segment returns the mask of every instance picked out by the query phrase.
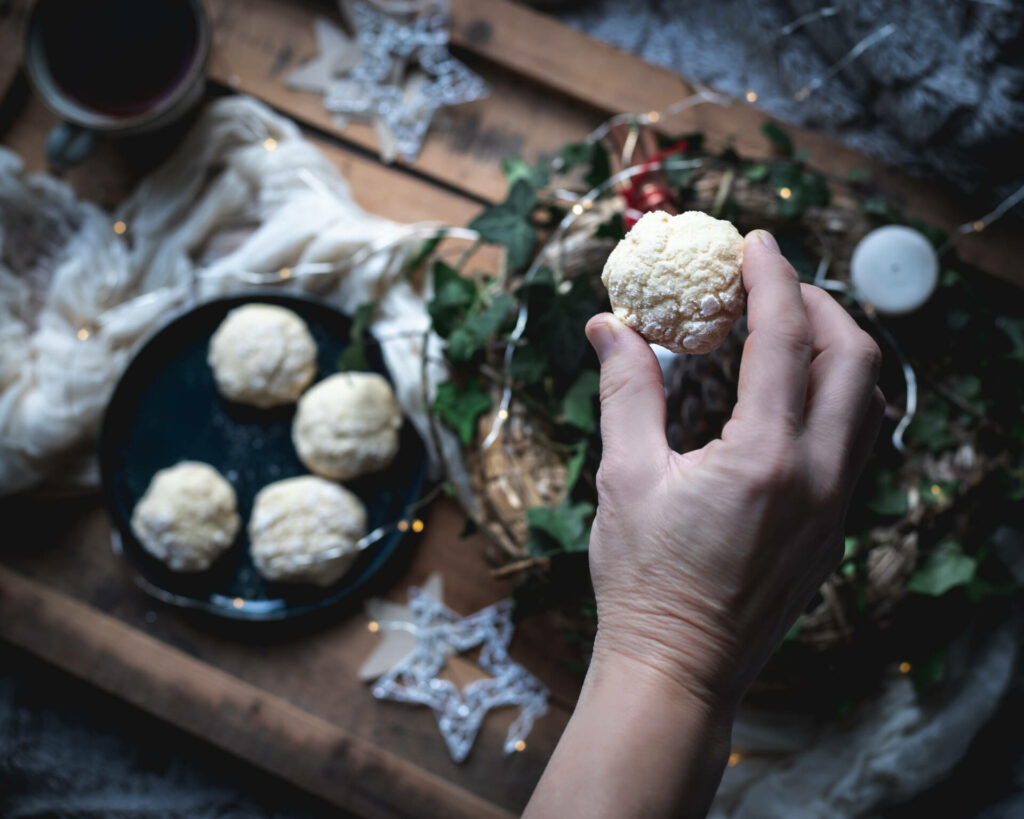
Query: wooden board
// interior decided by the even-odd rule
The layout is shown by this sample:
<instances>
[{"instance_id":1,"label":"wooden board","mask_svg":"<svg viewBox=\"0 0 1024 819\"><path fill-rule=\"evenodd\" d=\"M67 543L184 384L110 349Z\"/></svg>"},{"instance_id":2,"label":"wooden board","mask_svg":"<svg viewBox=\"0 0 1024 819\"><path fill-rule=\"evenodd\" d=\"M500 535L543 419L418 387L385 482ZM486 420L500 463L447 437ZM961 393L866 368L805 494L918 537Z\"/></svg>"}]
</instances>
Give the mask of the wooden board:
<instances>
[{"instance_id":1,"label":"wooden board","mask_svg":"<svg viewBox=\"0 0 1024 819\"><path fill-rule=\"evenodd\" d=\"M551 618L528 619L518 627L511 653L552 688L552 712L537 723L524 752L505 757L500 748L514 712L490 714L468 762L458 766L449 759L430 711L374 700L355 672L377 640L358 613L312 629L237 630L156 604L135 587L109 547L109 518L94 498L63 502L21 498L0 502L7 537L0 560L0 636L120 697L353 812L372 817L508 816L521 810L571 712L580 680L560 665L559 625ZM316 95L288 91L283 78L315 53L312 23L318 14L333 14L333 4L308 0L206 0L214 26L214 51L209 73L215 91L233 88L252 94L296 119L351 183L358 202L369 210L399 221L437 220L463 225L486 203L505 195L499 159L517 154L532 159L586 134L613 112L656 109L692 93L682 78L571 31L542 15L504 0L453 0L453 39L460 55L492 85L490 98L440 114L417 161L385 166L375 159L376 137L368 126L336 127ZM508 594L509 587L489 576L479 536L460 539L461 515L451 502L442 499L425 512L426 531L409 565L387 595L398 600L435 570L444 574L446 603L467 614ZM31 170L44 170L43 142L55 119L16 78L17 22L23 18L26 0L0 4L0 90L14 88L0 103L2 143L18 152ZM78 195L112 208L164 154L175 136L104 143L86 164L64 175ZM976 216L927 186L816 135L793 129L795 144L811 149L815 165L837 176L852 167L871 167L879 185L926 219L950 226ZM765 115L739 103L728 107L702 106L664 124L665 131L703 129L713 142L734 138L742 151L755 155L768 153L758 129ZM967 258L1014 281L1024 282L1016 260L1024 250L1024 238L1004 236L995 228L962 247ZM480 674L473 662L455 657L449 673L461 685Z\"/></svg>"}]
</instances>

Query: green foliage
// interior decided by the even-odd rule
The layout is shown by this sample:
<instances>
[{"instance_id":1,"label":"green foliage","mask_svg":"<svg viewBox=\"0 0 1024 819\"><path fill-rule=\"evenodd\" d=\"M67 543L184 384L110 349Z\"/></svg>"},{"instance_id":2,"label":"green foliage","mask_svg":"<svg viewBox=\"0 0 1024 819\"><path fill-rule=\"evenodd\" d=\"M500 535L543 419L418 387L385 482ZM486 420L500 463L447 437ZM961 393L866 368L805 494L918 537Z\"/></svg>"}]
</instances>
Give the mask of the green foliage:
<instances>
[{"instance_id":1,"label":"green foliage","mask_svg":"<svg viewBox=\"0 0 1024 819\"><path fill-rule=\"evenodd\" d=\"M434 288L434 296L427 306L428 312L432 320L434 331L442 338L447 339L456 327L465 317L476 299L476 288L473 282L461 276L457 270L440 260L435 260L432 269Z\"/></svg>"},{"instance_id":2,"label":"green foliage","mask_svg":"<svg viewBox=\"0 0 1024 819\"><path fill-rule=\"evenodd\" d=\"M561 416L566 422L587 433L594 431L597 427L597 416L595 406L595 402L599 389L599 375L596 370L588 369L583 369L567 391L563 399Z\"/></svg>"},{"instance_id":3,"label":"green foliage","mask_svg":"<svg viewBox=\"0 0 1024 819\"><path fill-rule=\"evenodd\" d=\"M616 212L605 222L598 226L595 235L598 238L608 238L618 241L624 238L626 232L622 215L620 212Z\"/></svg>"},{"instance_id":4,"label":"green foliage","mask_svg":"<svg viewBox=\"0 0 1024 819\"><path fill-rule=\"evenodd\" d=\"M540 382L547 371L548 366L547 357L539 346L532 344L516 347L511 364L511 377L527 386L531 386Z\"/></svg>"},{"instance_id":5,"label":"green foliage","mask_svg":"<svg viewBox=\"0 0 1024 819\"><path fill-rule=\"evenodd\" d=\"M595 508L592 504L584 502L573 503L566 497L554 508L543 506L533 507L527 510L530 537L526 548L533 556L547 556L563 552L582 552L588 549L591 526L589 522L593 515Z\"/></svg>"},{"instance_id":6,"label":"green foliage","mask_svg":"<svg viewBox=\"0 0 1024 819\"><path fill-rule=\"evenodd\" d=\"M750 181L759 182L768 178L770 170L769 164L761 163L746 166L742 173L743 178Z\"/></svg>"},{"instance_id":7,"label":"green foliage","mask_svg":"<svg viewBox=\"0 0 1024 819\"><path fill-rule=\"evenodd\" d=\"M1011 349L1007 357L1019 363L1024 364L1024 318L1013 318L1005 316L1001 316L995 319L996 326L1007 336L1011 344Z\"/></svg>"},{"instance_id":8,"label":"green foliage","mask_svg":"<svg viewBox=\"0 0 1024 819\"><path fill-rule=\"evenodd\" d=\"M368 369L368 363L365 350L366 332L378 307L378 301L370 301L358 307L352 317L349 335L349 344L338 358L338 366L341 371L362 371Z\"/></svg>"},{"instance_id":9,"label":"green foliage","mask_svg":"<svg viewBox=\"0 0 1024 819\"><path fill-rule=\"evenodd\" d=\"M788 134L779 126L773 122L767 121L762 124L760 129L763 135L769 139L780 153L784 156L789 157L793 155L793 147L792 142Z\"/></svg>"},{"instance_id":10,"label":"green foliage","mask_svg":"<svg viewBox=\"0 0 1024 819\"><path fill-rule=\"evenodd\" d=\"M874 493L867 503L869 509L879 515L886 516L903 516L908 510L907 492L899 486L893 472L889 470L879 470L875 476L875 486Z\"/></svg>"},{"instance_id":11,"label":"green foliage","mask_svg":"<svg viewBox=\"0 0 1024 819\"><path fill-rule=\"evenodd\" d=\"M910 675L911 680L918 698L922 698L931 690L945 679L947 666L947 649L944 647L923 661L912 664Z\"/></svg>"},{"instance_id":12,"label":"green foliage","mask_svg":"<svg viewBox=\"0 0 1024 819\"><path fill-rule=\"evenodd\" d=\"M520 270L529 263L536 240L536 230L530 222L530 217L537 204L537 194L530 182L525 178L518 178L511 187L507 198L504 202L489 207L470 222L469 227L478 232L484 241L504 246L507 252L508 266L513 270Z\"/></svg>"},{"instance_id":13,"label":"green foliage","mask_svg":"<svg viewBox=\"0 0 1024 819\"><path fill-rule=\"evenodd\" d=\"M876 216L888 221L897 221L898 215L892 205L882 195L874 195L865 199L862 203L862 209L866 214Z\"/></svg>"},{"instance_id":14,"label":"green foliage","mask_svg":"<svg viewBox=\"0 0 1024 819\"><path fill-rule=\"evenodd\" d=\"M507 322L515 305L514 299L506 294L498 294L493 297L491 304L480 312L468 316L463 323L452 331L448 339L447 356L454 363L468 362Z\"/></svg>"},{"instance_id":15,"label":"green foliage","mask_svg":"<svg viewBox=\"0 0 1024 819\"><path fill-rule=\"evenodd\" d=\"M588 443L585 438L577 444L576 451L567 463L566 494L571 493L577 484L586 460Z\"/></svg>"},{"instance_id":16,"label":"green foliage","mask_svg":"<svg viewBox=\"0 0 1024 819\"><path fill-rule=\"evenodd\" d=\"M478 379L474 378L461 383L447 382L438 385L433 411L455 431L463 445L472 443L478 418L492 406L491 398L482 390Z\"/></svg>"},{"instance_id":17,"label":"green foliage","mask_svg":"<svg viewBox=\"0 0 1024 819\"><path fill-rule=\"evenodd\" d=\"M868 179L871 175L870 169L862 168L854 168L847 173L845 178L847 183L851 184L855 184Z\"/></svg>"},{"instance_id":18,"label":"green foliage","mask_svg":"<svg viewBox=\"0 0 1024 819\"><path fill-rule=\"evenodd\" d=\"M435 250L445 236L445 231L440 231L437 235L422 242L417 249L409 258L405 265L404 272L407 278L424 263Z\"/></svg>"},{"instance_id":19,"label":"green foliage","mask_svg":"<svg viewBox=\"0 0 1024 819\"><path fill-rule=\"evenodd\" d=\"M943 400L932 400L928 405L919 410L907 430L908 439L924 446L931 451L936 452L946 449L953 445L956 440L951 431L950 406Z\"/></svg>"},{"instance_id":20,"label":"green foliage","mask_svg":"<svg viewBox=\"0 0 1024 819\"><path fill-rule=\"evenodd\" d=\"M519 157L505 158L501 164L502 169L510 189L521 179L525 180L533 189L540 189L546 186L550 179L546 161L531 166Z\"/></svg>"},{"instance_id":21,"label":"green foliage","mask_svg":"<svg viewBox=\"0 0 1024 819\"><path fill-rule=\"evenodd\" d=\"M583 331L586 323L599 309L601 305L587 277L581 276L574 278L567 293L559 292L550 270L540 270L533 280L523 285L516 295L528 304L529 318L526 330L527 339L540 350L552 375L559 381L575 376L589 347Z\"/></svg>"},{"instance_id":22,"label":"green foliage","mask_svg":"<svg viewBox=\"0 0 1024 819\"><path fill-rule=\"evenodd\" d=\"M953 588L966 585L975 577L977 563L974 558L964 553L961 544L954 540L948 540L939 544L933 552L921 563L908 583L908 590L922 595L941 596Z\"/></svg>"}]
</instances>

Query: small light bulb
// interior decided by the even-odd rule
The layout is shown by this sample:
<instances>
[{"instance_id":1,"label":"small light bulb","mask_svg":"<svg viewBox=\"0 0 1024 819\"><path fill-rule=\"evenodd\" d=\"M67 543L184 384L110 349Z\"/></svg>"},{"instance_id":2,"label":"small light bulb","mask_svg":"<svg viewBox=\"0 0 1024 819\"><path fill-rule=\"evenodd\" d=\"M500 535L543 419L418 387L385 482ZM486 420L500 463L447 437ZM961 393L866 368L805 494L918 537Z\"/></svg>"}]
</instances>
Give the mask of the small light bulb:
<instances>
[{"instance_id":1,"label":"small light bulb","mask_svg":"<svg viewBox=\"0 0 1024 819\"><path fill-rule=\"evenodd\" d=\"M937 484L933 484L931 487L931 491L934 496L938 497L942 497L942 492L941 487Z\"/></svg>"},{"instance_id":2,"label":"small light bulb","mask_svg":"<svg viewBox=\"0 0 1024 819\"><path fill-rule=\"evenodd\" d=\"M423 531L425 526L423 521L419 519L415 519L412 523L412 532L419 533Z\"/></svg>"},{"instance_id":3,"label":"small light bulb","mask_svg":"<svg viewBox=\"0 0 1024 819\"><path fill-rule=\"evenodd\" d=\"M980 220L976 220L972 226L975 232L980 232L985 229L986 226L984 221Z\"/></svg>"},{"instance_id":4,"label":"small light bulb","mask_svg":"<svg viewBox=\"0 0 1024 819\"><path fill-rule=\"evenodd\" d=\"M660 119L660 113L657 111L651 111L648 115L648 122L653 123L657 123Z\"/></svg>"},{"instance_id":5,"label":"small light bulb","mask_svg":"<svg viewBox=\"0 0 1024 819\"><path fill-rule=\"evenodd\" d=\"M76 334L78 339L81 341L87 340L90 336L90 332L87 328L83 327L78 330Z\"/></svg>"},{"instance_id":6,"label":"small light bulb","mask_svg":"<svg viewBox=\"0 0 1024 819\"><path fill-rule=\"evenodd\" d=\"M124 221L118 220L113 225L113 230L115 234L119 235L123 235L127 230L127 226Z\"/></svg>"},{"instance_id":7,"label":"small light bulb","mask_svg":"<svg viewBox=\"0 0 1024 819\"><path fill-rule=\"evenodd\" d=\"M734 751L730 753L728 760L728 766L732 767L738 764L742 761L743 757L741 753Z\"/></svg>"},{"instance_id":8,"label":"small light bulb","mask_svg":"<svg viewBox=\"0 0 1024 819\"><path fill-rule=\"evenodd\" d=\"M498 418L503 421L507 420L509 416L509 413L507 409L501 409L498 413Z\"/></svg>"},{"instance_id":9,"label":"small light bulb","mask_svg":"<svg viewBox=\"0 0 1024 819\"><path fill-rule=\"evenodd\" d=\"M904 674L908 674L912 670L912 666L909 662L903 661L898 666L900 673Z\"/></svg>"},{"instance_id":10,"label":"small light bulb","mask_svg":"<svg viewBox=\"0 0 1024 819\"><path fill-rule=\"evenodd\" d=\"M753 89L747 91L745 96L747 101L751 103L756 102L758 95Z\"/></svg>"},{"instance_id":11,"label":"small light bulb","mask_svg":"<svg viewBox=\"0 0 1024 819\"><path fill-rule=\"evenodd\" d=\"M369 631L375 633L379 631L380 627L379 623L375 621L372 621L368 623L367 627Z\"/></svg>"},{"instance_id":12,"label":"small light bulb","mask_svg":"<svg viewBox=\"0 0 1024 819\"><path fill-rule=\"evenodd\" d=\"M524 751L526 748L526 743L522 740L517 740L514 745L515 751L520 752Z\"/></svg>"},{"instance_id":13,"label":"small light bulb","mask_svg":"<svg viewBox=\"0 0 1024 819\"><path fill-rule=\"evenodd\" d=\"M578 216L582 214L584 210L582 204L577 203L572 206L571 210L573 214Z\"/></svg>"},{"instance_id":14,"label":"small light bulb","mask_svg":"<svg viewBox=\"0 0 1024 819\"><path fill-rule=\"evenodd\" d=\"M402 532L408 531L409 527L409 521L405 520L400 520L397 525L398 530Z\"/></svg>"},{"instance_id":15,"label":"small light bulb","mask_svg":"<svg viewBox=\"0 0 1024 819\"><path fill-rule=\"evenodd\" d=\"M279 146L275 138L269 137L264 141L263 146L267 151L271 151L275 150Z\"/></svg>"},{"instance_id":16,"label":"small light bulb","mask_svg":"<svg viewBox=\"0 0 1024 819\"><path fill-rule=\"evenodd\" d=\"M783 199L788 199L791 197L792 193L791 189L787 187L783 187L778 190L779 196Z\"/></svg>"},{"instance_id":17,"label":"small light bulb","mask_svg":"<svg viewBox=\"0 0 1024 819\"><path fill-rule=\"evenodd\" d=\"M292 274L292 270L287 267L282 267L279 272L279 275L282 280L285 280L290 278Z\"/></svg>"},{"instance_id":18,"label":"small light bulb","mask_svg":"<svg viewBox=\"0 0 1024 819\"><path fill-rule=\"evenodd\" d=\"M244 607L245 603L244 599L239 597L235 597L232 602L233 607L237 609L241 609Z\"/></svg>"}]
</instances>

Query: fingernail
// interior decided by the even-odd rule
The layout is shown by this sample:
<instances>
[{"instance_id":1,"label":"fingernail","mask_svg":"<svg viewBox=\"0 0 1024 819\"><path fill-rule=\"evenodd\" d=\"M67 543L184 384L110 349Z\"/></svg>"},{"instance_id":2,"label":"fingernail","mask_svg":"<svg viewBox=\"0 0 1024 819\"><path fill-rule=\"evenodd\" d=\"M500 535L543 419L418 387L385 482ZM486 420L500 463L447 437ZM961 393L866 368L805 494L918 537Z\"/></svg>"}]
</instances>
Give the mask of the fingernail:
<instances>
[{"instance_id":1,"label":"fingernail","mask_svg":"<svg viewBox=\"0 0 1024 819\"><path fill-rule=\"evenodd\" d=\"M757 230L755 233L756 237L761 244L773 253L779 253L780 251L778 244L770 232L763 230Z\"/></svg>"},{"instance_id":2,"label":"fingernail","mask_svg":"<svg viewBox=\"0 0 1024 819\"><path fill-rule=\"evenodd\" d=\"M587 336L601 363L609 356L616 341L615 332L611 325L611 321L605 320L589 324L586 329L587 331Z\"/></svg>"}]
</instances>

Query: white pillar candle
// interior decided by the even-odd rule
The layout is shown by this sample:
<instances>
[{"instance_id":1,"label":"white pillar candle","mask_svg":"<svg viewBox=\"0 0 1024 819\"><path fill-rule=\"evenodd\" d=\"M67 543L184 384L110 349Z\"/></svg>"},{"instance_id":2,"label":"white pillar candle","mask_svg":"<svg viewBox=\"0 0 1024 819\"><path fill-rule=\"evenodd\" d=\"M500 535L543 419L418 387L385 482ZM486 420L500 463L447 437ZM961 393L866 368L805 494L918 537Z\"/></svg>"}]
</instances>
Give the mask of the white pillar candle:
<instances>
[{"instance_id":1,"label":"white pillar candle","mask_svg":"<svg viewBox=\"0 0 1024 819\"><path fill-rule=\"evenodd\" d=\"M881 313L895 315L911 312L924 304L935 290L939 272L939 259L929 240L920 232L906 226L888 225L869 232L856 246L851 259L851 278L858 298L863 302L871 305Z\"/></svg>"}]
</instances>

